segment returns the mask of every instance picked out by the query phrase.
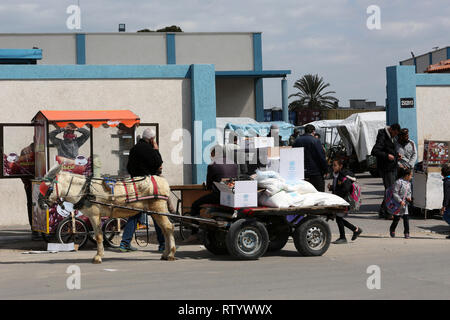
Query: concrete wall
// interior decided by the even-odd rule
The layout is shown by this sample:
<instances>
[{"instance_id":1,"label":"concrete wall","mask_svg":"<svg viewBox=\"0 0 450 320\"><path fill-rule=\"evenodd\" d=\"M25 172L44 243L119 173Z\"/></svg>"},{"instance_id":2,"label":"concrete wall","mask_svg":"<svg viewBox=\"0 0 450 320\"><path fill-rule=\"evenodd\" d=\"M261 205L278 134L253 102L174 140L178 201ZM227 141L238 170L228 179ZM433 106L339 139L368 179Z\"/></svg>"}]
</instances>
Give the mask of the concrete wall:
<instances>
[{"instance_id":1,"label":"concrete wall","mask_svg":"<svg viewBox=\"0 0 450 320\"><path fill-rule=\"evenodd\" d=\"M425 72L427 68L430 64L430 59L428 54L427 54L416 58L417 72L417 73L421 73Z\"/></svg>"},{"instance_id":2,"label":"concrete wall","mask_svg":"<svg viewBox=\"0 0 450 320\"><path fill-rule=\"evenodd\" d=\"M246 117L255 118L255 104L254 83L254 79L238 78L232 79L216 79L216 97L217 117Z\"/></svg>"},{"instance_id":3,"label":"concrete wall","mask_svg":"<svg viewBox=\"0 0 450 320\"><path fill-rule=\"evenodd\" d=\"M401 65L414 65L414 59L412 58L401 62Z\"/></svg>"},{"instance_id":4,"label":"concrete wall","mask_svg":"<svg viewBox=\"0 0 450 320\"><path fill-rule=\"evenodd\" d=\"M196 63L209 64L215 64L215 71L232 70L253 70L254 66L253 59L253 34L191 34L187 33L185 34L176 34L176 60L177 64L192 64Z\"/></svg>"},{"instance_id":5,"label":"concrete wall","mask_svg":"<svg viewBox=\"0 0 450 320\"><path fill-rule=\"evenodd\" d=\"M185 174L182 164L174 164L171 160L171 152L174 147L183 142L171 141L171 136L174 129L186 127L190 131L191 94L190 79L166 79L162 80L152 79L131 79L127 80L0 80L0 95L2 99L2 109L11 111L0 114L0 122L29 122L39 109L82 110L109 109L129 109L139 115L142 122L158 122L160 126L160 148L164 163L164 173L170 184L177 184L190 183L189 179L182 179L191 176ZM5 179L0 181L0 198L1 202L8 205L0 206L0 225L27 224L26 205L25 193L20 179ZM105 145L103 149L94 150L94 153L107 152L111 145ZM32 139L32 135L23 139L25 143ZM15 131L8 131L13 135Z\"/></svg>"},{"instance_id":6,"label":"concrete wall","mask_svg":"<svg viewBox=\"0 0 450 320\"><path fill-rule=\"evenodd\" d=\"M110 34L86 34L86 64L166 64L166 35L163 33L149 33L119 34L114 33Z\"/></svg>"},{"instance_id":7,"label":"concrete wall","mask_svg":"<svg viewBox=\"0 0 450 320\"><path fill-rule=\"evenodd\" d=\"M76 64L76 47L75 34L0 34L0 48L5 49L31 49L35 46L43 50L43 56L42 60L38 60L38 64Z\"/></svg>"},{"instance_id":8,"label":"concrete wall","mask_svg":"<svg viewBox=\"0 0 450 320\"><path fill-rule=\"evenodd\" d=\"M416 91L417 107L417 125L419 145L419 159L422 160L423 156L423 144L424 140L439 140L450 141L450 132L449 128L450 120L450 83L449 86L437 86L417 87Z\"/></svg>"},{"instance_id":9,"label":"concrete wall","mask_svg":"<svg viewBox=\"0 0 450 320\"><path fill-rule=\"evenodd\" d=\"M443 48L443 49L438 50L432 53L432 64L435 64L440 62L441 61L445 60L450 59L450 57L447 57L447 48Z\"/></svg>"}]
</instances>

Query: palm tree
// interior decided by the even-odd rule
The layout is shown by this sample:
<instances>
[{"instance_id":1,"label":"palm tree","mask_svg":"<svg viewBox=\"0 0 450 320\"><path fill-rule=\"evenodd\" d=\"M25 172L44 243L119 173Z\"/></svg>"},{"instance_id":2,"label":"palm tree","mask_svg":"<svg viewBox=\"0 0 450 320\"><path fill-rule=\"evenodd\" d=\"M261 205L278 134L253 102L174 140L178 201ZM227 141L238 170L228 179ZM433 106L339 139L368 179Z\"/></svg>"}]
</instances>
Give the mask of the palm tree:
<instances>
[{"instance_id":1,"label":"palm tree","mask_svg":"<svg viewBox=\"0 0 450 320\"><path fill-rule=\"evenodd\" d=\"M290 95L289 98L293 97L297 97L298 99L292 102L289 106L289 110L310 109L318 109L320 110L337 108L338 104L338 99L331 95L335 93L334 91L322 92L331 85L328 83L324 83L323 78L316 75L307 74L300 79L295 82L294 88L298 88L299 92Z\"/></svg>"}]
</instances>

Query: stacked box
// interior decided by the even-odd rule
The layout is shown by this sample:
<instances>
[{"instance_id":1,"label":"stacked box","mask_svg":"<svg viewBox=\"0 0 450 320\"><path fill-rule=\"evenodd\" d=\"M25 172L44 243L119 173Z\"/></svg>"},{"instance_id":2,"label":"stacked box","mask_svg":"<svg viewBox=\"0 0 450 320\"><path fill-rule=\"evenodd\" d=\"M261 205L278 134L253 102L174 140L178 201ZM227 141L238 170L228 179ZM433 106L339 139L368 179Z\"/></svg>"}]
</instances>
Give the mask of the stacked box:
<instances>
[{"instance_id":1,"label":"stacked box","mask_svg":"<svg viewBox=\"0 0 450 320\"><path fill-rule=\"evenodd\" d=\"M430 170L434 170L449 162L449 151L450 141L441 141L425 140L424 143L423 169L425 173Z\"/></svg>"}]
</instances>

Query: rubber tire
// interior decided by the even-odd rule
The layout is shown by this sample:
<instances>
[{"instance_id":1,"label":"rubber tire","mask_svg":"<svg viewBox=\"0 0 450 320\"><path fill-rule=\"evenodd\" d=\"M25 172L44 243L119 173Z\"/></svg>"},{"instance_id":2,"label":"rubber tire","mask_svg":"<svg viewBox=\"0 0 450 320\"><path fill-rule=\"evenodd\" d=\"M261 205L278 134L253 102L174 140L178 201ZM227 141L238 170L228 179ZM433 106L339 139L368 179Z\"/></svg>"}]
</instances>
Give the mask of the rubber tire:
<instances>
[{"instance_id":1,"label":"rubber tire","mask_svg":"<svg viewBox=\"0 0 450 320\"><path fill-rule=\"evenodd\" d=\"M89 231L85 222L79 218L75 218L75 224L79 226L84 229L84 232L80 233L81 237L81 241L73 241L74 243L79 245L79 248L82 248L86 243L89 238ZM61 232L63 228L66 224L72 223L72 217L68 217L64 219L58 224L58 227L56 233L56 238L58 242L63 243L67 243L69 242L64 242Z\"/></svg>"},{"instance_id":2,"label":"rubber tire","mask_svg":"<svg viewBox=\"0 0 450 320\"><path fill-rule=\"evenodd\" d=\"M284 218L284 221L277 221L272 224L265 225L269 235L269 245L267 251L270 252L274 252L279 251L284 248L284 247L288 241L289 237L291 233L291 228Z\"/></svg>"},{"instance_id":3,"label":"rubber tire","mask_svg":"<svg viewBox=\"0 0 450 320\"><path fill-rule=\"evenodd\" d=\"M210 252L215 255L223 255L228 254L228 250L226 246L226 239L225 241L226 235L222 233L224 232L209 230L204 231L204 236L203 243L206 249Z\"/></svg>"},{"instance_id":4,"label":"rubber tire","mask_svg":"<svg viewBox=\"0 0 450 320\"><path fill-rule=\"evenodd\" d=\"M228 251L230 255L238 259L243 260L256 260L265 254L269 245L269 236L264 224L255 220L240 219L233 223L227 233L226 238L226 244ZM257 235L258 239L259 248L255 252L251 253L247 253L241 250L238 243L239 235L246 230L253 231Z\"/></svg>"},{"instance_id":5,"label":"rubber tire","mask_svg":"<svg viewBox=\"0 0 450 320\"><path fill-rule=\"evenodd\" d=\"M331 231L329 226L327 222L320 218L307 218L302 220L295 230L293 234L294 244L298 252L303 256L322 256L328 249L330 245L331 241ZM307 242L307 232L312 228L318 228L324 235L324 240L321 242L323 243L321 247L317 249L310 247Z\"/></svg>"},{"instance_id":6,"label":"rubber tire","mask_svg":"<svg viewBox=\"0 0 450 320\"><path fill-rule=\"evenodd\" d=\"M113 218L107 220L102 227L103 236L104 242L105 245L111 248L119 248L120 246L120 242L119 244L115 244L112 240L117 237L120 236L121 238L121 234L115 234L111 236L113 237L108 237L106 233L106 228L112 223L117 224L117 219L120 219L121 223L121 231L126 226L127 220L123 218Z\"/></svg>"}]
</instances>

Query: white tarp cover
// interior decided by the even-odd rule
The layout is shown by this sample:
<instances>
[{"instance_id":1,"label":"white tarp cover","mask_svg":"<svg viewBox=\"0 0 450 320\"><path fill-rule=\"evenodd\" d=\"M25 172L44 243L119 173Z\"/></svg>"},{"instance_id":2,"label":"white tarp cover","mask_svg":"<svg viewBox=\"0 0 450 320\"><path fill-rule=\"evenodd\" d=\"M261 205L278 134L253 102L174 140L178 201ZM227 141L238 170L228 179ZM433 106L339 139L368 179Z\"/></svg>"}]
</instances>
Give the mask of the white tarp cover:
<instances>
[{"instance_id":1,"label":"white tarp cover","mask_svg":"<svg viewBox=\"0 0 450 320\"><path fill-rule=\"evenodd\" d=\"M343 120L338 127L338 130L342 140L350 139L352 145L358 158L359 162L366 160L367 156L370 155L372 149L375 144L378 131L386 126L386 112L382 111L383 112L376 112L356 113Z\"/></svg>"},{"instance_id":2,"label":"white tarp cover","mask_svg":"<svg viewBox=\"0 0 450 320\"><path fill-rule=\"evenodd\" d=\"M343 120L318 120L320 121L315 121L308 123L314 126L316 130L315 131L320 134L321 138L321 142L330 145L338 145L341 139L338 133L337 126L341 124ZM306 124L302 126L306 126L308 124Z\"/></svg>"}]
</instances>

